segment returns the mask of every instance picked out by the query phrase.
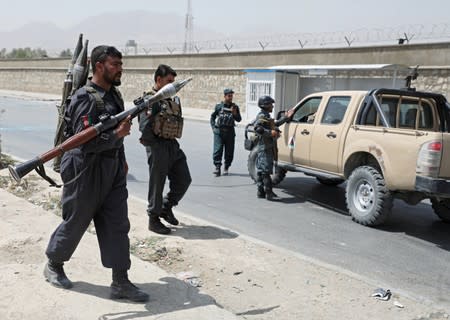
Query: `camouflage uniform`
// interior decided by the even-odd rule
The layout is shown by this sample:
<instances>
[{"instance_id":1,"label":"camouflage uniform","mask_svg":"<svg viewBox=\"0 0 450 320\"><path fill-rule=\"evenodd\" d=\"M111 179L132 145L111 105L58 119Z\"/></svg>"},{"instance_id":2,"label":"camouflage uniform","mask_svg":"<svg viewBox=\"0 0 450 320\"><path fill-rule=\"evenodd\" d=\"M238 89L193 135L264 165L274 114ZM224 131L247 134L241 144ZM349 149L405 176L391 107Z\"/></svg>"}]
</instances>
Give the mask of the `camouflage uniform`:
<instances>
[{"instance_id":1,"label":"camouflage uniform","mask_svg":"<svg viewBox=\"0 0 450 320\"><path fill-rule=\"evenodd\" d=\"M277 127L287 121L286 116L276 121L270 117L270 113L263 109L262 108L256 117L254 124L255 135L257 135L256 144L257 155L256 160L257 178L258 196L263 197L267 194L273 194L271 178L270 176L273 172L274 161L277 161L277 140L272 135L272 130L278 130Z\"/></svg>"},{"instance_id":2,"label":"camouflage uniform","mask_svg":"<svg viewBox=\"0 0 450 320\"><path fill-rule=\"evenodd\" d=\"M228 104L221 102L215 106L214 112L211 115L210 120L210 124L214 134L213 157L213 162L216 168L221 167L223 153L225 150L224 161L225 171L230 167L234 157L235 137L235 122L240 122L242 118L238 107L235 103ZM233 115L230 110L232 106L235 106L237 110L236 114Z\"/></svg>"}]
</instances>

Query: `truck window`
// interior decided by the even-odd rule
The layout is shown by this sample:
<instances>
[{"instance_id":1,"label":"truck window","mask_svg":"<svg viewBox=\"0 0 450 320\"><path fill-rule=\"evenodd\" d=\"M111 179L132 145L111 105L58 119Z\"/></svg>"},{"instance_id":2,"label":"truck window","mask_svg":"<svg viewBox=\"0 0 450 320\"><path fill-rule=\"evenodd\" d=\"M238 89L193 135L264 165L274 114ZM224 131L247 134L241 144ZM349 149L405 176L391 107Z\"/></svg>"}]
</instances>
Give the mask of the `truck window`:
<instances>
[{"instance_id":1,"label":"truck window","mask_svg":"<svg viewBox=\"0 0 450 320\"><path fill-rule=\"evenodd\" d=\"M310 123L314 122L314 116L321 102L322 98L323 97L313 97L303 102L296 110L292 118L291 122L295 122Z\"/></svg>"},{"instance_id":2,"label":"truck window","mask_svg":"<svg viewBox=\"0 0 450 320\"><path fill-rule=\"evenodd\" d=\"M341 123L343 119L349 103L351 98L348 96L342 97L338 97L334 96L329 98L326 108L321 121L322 124L337 124Z\"/></svg>"},{"instance_id":3,"label":"truck window","mask_svg":"<svg viewBox=\"0 0 450 320\"><path fill-rule=\"evenodd\" d=\"M432 107L427 101L426 103L422 102L421 106L419 108L419 123L418 128L421 129L432 129L434 128L433 117Z\"/></svg>"},{"instance_id":4,"label":"truck window","mask_svg":"<svg viewBox=\"0 0 450 320\"><path fill-rule=\"evenodd\" d=\"M389 123L391 127L396 128L432 130L436 127L434 120L433 111L435 107L433 103L428 99L403 96L382 96L380 100L381 109ZM382 126L381 120L373 103L367 107L367 112L365 112L365 118L361 118L360 124L365 125Z\"/></svg>"}]
</instances>

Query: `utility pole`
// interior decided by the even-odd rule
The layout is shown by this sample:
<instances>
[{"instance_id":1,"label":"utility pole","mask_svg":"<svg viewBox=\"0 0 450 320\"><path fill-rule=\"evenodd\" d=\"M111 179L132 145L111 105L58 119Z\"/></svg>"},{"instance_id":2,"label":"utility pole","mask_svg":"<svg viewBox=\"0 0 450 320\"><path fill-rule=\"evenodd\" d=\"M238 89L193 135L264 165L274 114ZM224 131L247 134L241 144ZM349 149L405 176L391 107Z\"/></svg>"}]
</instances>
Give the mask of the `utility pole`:
<instances>
[{"instance_id":1,"label":"utility pole","mask_svg":"<svg viewBox=\"0 0 450 320\"><path fill-rule=\"evenodd\" d=\"M193 52L194 47L193 40L193 19L192 11L191 0L188 0L187 7L187 12L185 20L185 37L184 42L183 53L189 53Z\"/></svg>"}]
</instances>

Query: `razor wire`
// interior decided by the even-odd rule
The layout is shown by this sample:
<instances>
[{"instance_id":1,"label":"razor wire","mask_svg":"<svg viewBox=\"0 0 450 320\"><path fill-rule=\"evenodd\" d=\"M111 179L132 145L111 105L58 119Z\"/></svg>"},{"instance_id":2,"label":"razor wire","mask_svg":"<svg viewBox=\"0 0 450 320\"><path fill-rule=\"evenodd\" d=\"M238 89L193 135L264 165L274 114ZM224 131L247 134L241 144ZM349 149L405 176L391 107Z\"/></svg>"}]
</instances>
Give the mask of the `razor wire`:
<instances>
[{"instance_id":1,"label":"razor wire","mask_svg":"<svg viewBox=\"0 0 450 320\"><path fill-rule=\"evenodd\" d=\"M361 28L349 31L318 32L300 33L279 33L241 37L196 41L189 43L181 42L136 42L134 47L127 46L125 41L118 43L111 43L128 56L139 55L189 54L212 53L227 53L251 51L287 50L302 49L329 48L361 47L368 46L418 44L450 41L450 24L435 24L429 25L415 24L392 27L378 28ZM47 48L48 55L53 57L57 56L65 48Z\"/></svg>"}]
</instances>

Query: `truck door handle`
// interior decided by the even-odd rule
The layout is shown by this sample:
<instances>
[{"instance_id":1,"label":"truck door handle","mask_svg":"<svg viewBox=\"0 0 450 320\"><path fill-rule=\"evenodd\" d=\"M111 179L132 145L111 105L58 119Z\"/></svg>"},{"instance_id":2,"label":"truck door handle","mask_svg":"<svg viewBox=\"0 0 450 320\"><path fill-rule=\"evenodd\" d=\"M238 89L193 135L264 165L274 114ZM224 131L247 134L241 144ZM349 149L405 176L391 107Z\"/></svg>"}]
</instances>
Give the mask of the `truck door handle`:
<instances>
[{"instance_id":1,"label":"truck door handle","mask_svg":"<svg viewBox=\"0 0 450 320\"><path fill-rule=\"evenodd\" d=\"M336 138L336 134L333 132L329 132L326 136L329 138Z\"/></svg>"},{"instance_id":2,"label":"truck door handle","mask_svg":"<svg viewBox=\"0 0 450 320\"><path fill-rule=\"evenodd\" d=\"M304 135L309 135L310 133L307 129L303 129L305 130L301 131L301 134Z\"/></svg>"}]
</instances>

